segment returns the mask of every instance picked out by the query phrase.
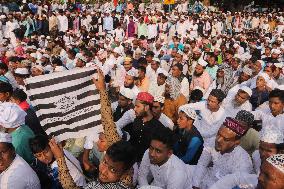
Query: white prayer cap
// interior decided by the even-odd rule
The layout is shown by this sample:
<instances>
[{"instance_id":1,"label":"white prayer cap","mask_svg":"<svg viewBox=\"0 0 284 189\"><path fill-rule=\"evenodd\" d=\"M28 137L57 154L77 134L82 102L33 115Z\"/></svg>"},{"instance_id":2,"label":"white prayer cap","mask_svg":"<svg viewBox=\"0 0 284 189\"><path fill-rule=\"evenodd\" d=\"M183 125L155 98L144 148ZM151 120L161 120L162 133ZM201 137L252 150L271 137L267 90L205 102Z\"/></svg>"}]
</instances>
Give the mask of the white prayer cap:
<instances>
[{"instance_id":1,"label":"white prayer cap","mask_svg":"<svg viewBox=\"0 0 284 189\"><path fill-rule=\"evenodd\" d=\"M0 143L12 143L12 136L10 134L6 133L0 132Z\"/></svg>"},{"instance_id":2,"label":"white prayer cap","mask_svg":"<svg viewBox=\"0 0 284 189\"><path fill-rule=\"evenodd\" d=\"M32 53L29 55L33 58L37 59L37 54L36 53Z\"/></svg>"},{"instance_id":3,"label":"white prayer cap","mask_svg":"<svg viewBox=\"0 0 284 189\"><path fill-rule=\"evenodd\" d=\"M268 83L270 79L268 74L264 72L260 72L262 73L259 73L257 77L261 77L259 76L263 77L266 82L267 83Z\"/></svg>"},{"instance_id":4,"label":"white prayer cap","mask_svg":"<svg viewBox=\"0 0 284 189\"><path fill-rule=\"evenodd\" d=\"M37 69L43 72L44 71L44 67L40 65L35 65L31 68L33 69Z\"/></svg>"},{"instance_id":5,"label":"white prayer cap","mask_svg":"<svg viewBox=\"0 0 284 189\"><path fill-rule=\"evenodd\" d=\"M278 49L272 49L271 52L271 54L277 54L277 55L281 54L281 51Z\"/></svg>"},{"instance_id":6,"label":"white prayer cap","mask_svg":"<svg viewBox=\"0 0 284 189\"><path fill-rule=\"evenodd\" d=\"M178 50L177 53L181 55L185 54L180 50Z\"/></svg>"},{"instance_id":7,"label":"white prayer cap","mask_svg":"<svg viewBox=\"0 0 284 189\"><path fill-rule=\"evenodd\" d=\"M26 68L18 68L15 70L15 74L22 75L29 75L29 70Z\"/></svg>"},{"instance_id":8,"label":"white prayer cap","mask_svg":"<svg viewBox=\"0 0 284 189\"><path fill-rule=\"evenodd\" d=\"M54 70L54 72L61 72L66 70L66 68L62 66L56 66Z\"/></svg>"},{"instance_id":9,"label":"white prayer cap","mask_svg":"<svg viewBox=\"0 0 284 189\"><path fill-rule=\"evenodd\" d=\"M153 58L153 61L160 63L160 59L158 58Z\"/></svg>"},{"instance_id":10,"label":"white prayer cap","mask_svg":"<svg viewBox=\"0 0 284 189\"><path fill-rule=\"evenodd\" d=\"M274 144L280 144L284 143L284 138L283 133L276 129L265 129L265 130L260 132L260 140L267 143Z\"/></svg>"},{"instance_id":11,"label":"white prayer cap","mask_svg":"<svg viewBox=\"0 0 284 189\"><path fill-rule=\"evenodd\" d=\"M240 89L241 90L245 92L251 97L252 93L252 91L249 87L245 86L241 86Z\"/></svg>"},{"instance_id":12,"label":"white prayer cap","mask_svg":"<svg viewBox=\"0 0 284 189\"><path fill-rule=\"evenodd\" d=\"M250 76L252 76L252 71L247 65L245 66L244 66L242 70L243 72L244 73Z\"/></svg>"},{"instance_id":13,"label":"white prayer cap","mask_svg":"<svg viewBox=\"0 0 284 189\"><path fill-rule=\"evenodd\" d=\"M276 168L284 174L284 154L276 154L274 155L273 155L266 159L266 161L272 165L272 166Z\"/></svg>"},{"instance_id":14,"label":"white prayer cap","mask_svg":"<svg viewBox=\"0 0 284 189\"><path fill-rule=\"evenodd\" d=\"M1 15L0 18L1 19L5 19L7 17L5 15Z\"/></svg>"},{"instance_id":15,"label":"white prayer cap","mask_svg":"<svg viewBox=\"0 0 284 189\"><path fill-rule=\"evenodd\" d=\"M83 55L80 54L76 57L79 59L84 62L87 62L87 60Z\"/></svg>"},{"instance_id":16,"label":"white prayer cap","mask_svg":"<svg viewBox=\"0 0 284 189\"><path fill-rule=\"evenodd\" d=\"M166 70L162 69L158 69L157 73L160 74L162 74L167 77L169 76L169 74Z\"/></svg>"},{"instance_id":17,"label":"white prayer cap","mask_svg":"<svg viewBox=\"0 0 284 189\"><path fill-rule=\"evenodd\" d=\"M206 67L208 63L204 60L202 59L204 58L199 58L198 62L197 63L202 66L205 67Z\"/></svg>"},{"instance_id":18,"label":"white prayer cap","mask_svg":"<svg viewBox=\"0 0 284 189\"><path fill-rule=\"evenodd\" d=\"M43 57L44 57L48 59L51 57L47 54L43 54L42 58Z\"/></svg>"},{"instance_id":19,"label":"white prayer cap","mask_svg":"<svg viewBox=\"0 0 284 189\"><path fill-rule=\"evenodd\" d=\"M119 48L117 47L115 47L113 51L114 53L121 54L121 52Z\"/></svg>"},{"instance_id":20,"label":"white prayer cap","mask_svg":"<svg viewBox=\"0 0 284 189\"><path fill-rule=\"evenodd\" d=\"M120 94L125 97L131 100L133 100L135 98L135 94L134 93L131 89L123 87L120 89Z\"/></svg>"},{"instance_id":21,"label":"white prayer cap","mask_svg":"<svg viewBox=\"0 0 284 189\"><path fill-rule=\"evenodd\" d=\"M46 39L51 39L50 36L47 36Z\"/></svg>"},{"instance_id":22,"label":"white prayer cap","mask_svg":"<svg viewBox=\"0 0 284 189\"><path fill-rule=\"evenodd\" d=\"M183 112L189 117L194 120L197 118L197 114L196 114L195 110L187 106L183 105L184 106L180 106L178 110L178 112L182 112L181 111Z\"/></svg>"},{"instance_id":23,"label":"white prayer cap","mask_svg":"<svg viewBox=\"0 0 284 189\"><path fill-rule=\"evenodd\" d=\"M232 46L235 48L239 47L239 44L236 43Z\"/></svg>"},{"instance_id":24,"label":"white prayer cap","mask_svg":"<svg viewBox=\"0 0 284 189\"><path fill-rule=\"evenodd\" d=\"M4 127L5 128L15 128L25 124L25 119L26 115L27 115L25 111L20 108L19 106L14 103L7 102L3 102L5 103L0 104L0 125Z\"/></svg>"},{"instance_id":25,"label":"white prayer cap","mask_svg":"<svg viewBox=\"0 0 284 189\"><path fill-rule=\"evenodd\" d=\"M263 68L265 66L265 62L262 60L257 60L257 62L259 62Z\"/></svg>"},{"instance_id":26,"label":"white prayer cap","mask_svg":"<svg viewBox=\"0 0 284 189\"><path fill-rule=\"evenodd\" d=\"M277 38L277 41L279 41L283 42L283 38L279 38L281 37Z\"/></svg>"},{"instance_id":27,"label":"white prayer cap","mask_svg":"<svg viewBox=\"0 0 284 189\"><path fill-rule=\"evenodd\" d=\"M138 75L136 70L129 70L127 73L127 75L129 75L133 77L137 77L137 75Z\"/></svg>"},{"instance_id":28,"label":"white prayer cap","mask_svg":"<svg viewBox=\"0 0 284 189\"><path fill-rule=\"evenodd\" d=\"M278 68L283 68L283 63L274 63L274 65Z\"/></svg>"},{"instance_id":29,"label":"white prayer cap","mask_svg":"<svg viewBox=\"0 0 284 189\"><path fill-rule=\"evenodd\" d=\"M154 101L157 102L164 104L165 98L166 97L162 96L157 95L155 96L154 97Z\"/></svg>"}]
</instances>

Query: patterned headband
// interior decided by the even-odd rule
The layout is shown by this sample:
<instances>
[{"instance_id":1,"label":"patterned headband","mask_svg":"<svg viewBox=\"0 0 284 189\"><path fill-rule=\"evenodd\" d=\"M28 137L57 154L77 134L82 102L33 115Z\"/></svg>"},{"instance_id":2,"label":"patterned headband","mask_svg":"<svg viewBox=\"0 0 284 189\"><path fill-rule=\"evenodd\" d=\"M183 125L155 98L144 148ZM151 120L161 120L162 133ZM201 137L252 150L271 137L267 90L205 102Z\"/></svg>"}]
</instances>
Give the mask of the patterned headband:
<instances>
[{"instance_id":1,"label":"patterned headband","mask_svg":"<svg viewBox=\"0 0 284 189\"><path fill-rule=\"evenodd\" d=\"M241 123L234 119L229 117L228 116L225 120L225 123L224 121L223 125L228 128L234 132L239 136L243 136L247 129L243 127L243 125Z\"/></svg>"}]
</instances>

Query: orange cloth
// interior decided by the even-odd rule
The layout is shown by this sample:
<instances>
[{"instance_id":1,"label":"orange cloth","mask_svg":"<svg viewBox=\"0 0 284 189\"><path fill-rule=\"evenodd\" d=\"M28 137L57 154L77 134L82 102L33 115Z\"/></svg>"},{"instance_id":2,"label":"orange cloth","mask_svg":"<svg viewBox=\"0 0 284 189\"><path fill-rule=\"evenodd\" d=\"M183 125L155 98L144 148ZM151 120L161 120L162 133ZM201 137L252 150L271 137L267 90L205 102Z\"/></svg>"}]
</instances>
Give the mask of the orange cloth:
<instances>
[{"instance_id":1,"label":"orange cloth","mask_svg":"<svg viewBox=\"0 0 284 189\"><path fill-rule=\"evenodd\" d=\"M185 104L187 104L187 100L185 96L181 94L180 95L176 100L170 99L165 99L163 113L171 119L174 123L175 124L177 123L178 115L178 111L179 107Z\"/></svg>"}]
</instances>

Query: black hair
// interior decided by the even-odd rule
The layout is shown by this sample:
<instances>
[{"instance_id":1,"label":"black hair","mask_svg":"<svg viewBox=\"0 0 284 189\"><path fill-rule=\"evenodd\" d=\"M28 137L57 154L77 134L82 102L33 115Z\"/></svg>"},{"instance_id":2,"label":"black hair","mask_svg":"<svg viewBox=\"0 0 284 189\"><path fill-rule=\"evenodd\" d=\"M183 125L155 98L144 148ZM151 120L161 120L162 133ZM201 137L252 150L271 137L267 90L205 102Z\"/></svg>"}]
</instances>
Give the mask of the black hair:
<instances>
[{"instance_id":1,"label":"black hair","mask_svg":"<svg viewBox=\"0 0 284 189\"><path fill-rule=\"evenodd\" d=\"M113 144L107 149L106 153L112 161L117 162L122 162L125 166L124 170L127 170L131 168L135 162L136 160L136 151L135 149L129 142L121 140Z\"/></svg>"},{"instance_id":2,"label":"black hair","mask_svg":"<svg viewBox=\"0 0 284 189\"><path fill-rule=\"evenodd\" d=\"M6 93L7 92L11 94L13 93L13 89L11 84L4 82L0 82L0 93Z\"/></svg>"},{"instance_id":3,"label":"black hair","mask_svg":"<svg viewBox=\"0 0 284 189\"><path fill-rule=\"evenodd\" d=\"M7 73L8 69L8 66L6 64L2 63L0 63L0 69L5 70Z\"/></svg>"},{"instance_id":4,"label":"black hair","mask_svg":"<svg viewBox=\"0 0 284 189\"><path fill-rule=\"evenodd\" d=\"M283 104L284 102L284 91L279 89L275 89L271 91L269 95L269 99L274 98L275 97L280 99Z\"/></svg>"},{"instance_id":5,"label":"black hair","mask_svg":"<svg viewBox=\"0 0 284 189\"><path fill-rule=\"evenodd\" d=\"M19 100L21 102L25 101L27 98L27 94L21 89L17 89L12 93L11 97L12 97Z\"/></svg>"},{"instance_id":6,"label":"black hair","mask_svg":"<svg viewBox=\"0 0 284 189\"><path fill-rule=\"evenodd\" d=\"M56 57L56 58L53 59L52 64L59 65L57 66L62 66L63 64L61 60L61 59Z\"/></svg>"},{"instance_id":7,"label":"black hair","mask_svg":"<svg viewBox=\"0 0 284 189\"><path fill-rule=\"evenodd\" d=\"M33 138L29 139L29 145L31 150L33 154L39 153L45 150L48 145L49 141L47 137L47 136L42 135L38 135Z\"/></svg>"},{"instance_id":8,"label":"black hair","mask_svg":"<svg viewBox=\"0 0 284 189\"><path fill-rule=\"evenodd\" d=\"M166 145L168 149L173 149L173 146L175 142L174 137L174 133L169 128L165 127L157 127L153 133L152 136L151 140L156 140L161 142Z\"/></svg>"},{"instance_id":9,"label":"black hair","mask_svg":"<svg viewBox=\"0 0 284 189\"><path fill-rule=\"evenodd\" d=\"M226 96L222 90L218 89L213 89L210 93L210 95L216 97L220 104L222 101L223 101Z\"/></svg>"},{"instance_id":10,"label":"black hair","mask_svg":"<svg viewBox=\"0 0 284 189\"><path fill-rule=\"evenodd\" d=\"M145 57L149 56L154 57L154 52L152 51L147 51Z\"/></svg>"},{"instance_id":11,"label":"black hair","mask_svg":"<svg viewBox=\"0 0 284 189\"><path fill-rule=\"evenodd\" d=\"M284 153L284 140L283 143L278 144L274 144L276 145L277 153Z\"/></svg>"},{"instance_id":12,"label":"black hair","mask_svg":"<svg viewBox=\"0 0 284 189\"><path fill-rule=\"evenodd\" d=\"M143 72L144 73L146 73L146 68L143 66L139 66L138 69L139 70Z\"/></svg>"},{"instance_id":13,"label":"black hair","mask_svg":"<svg viewBox=\"0 0 284 189\"><path fill-rule=\"evenodd\" d=\"M183 65L179 63L176 64L172 67L176 67L181 71L183 71Z\"/></svg>"},{"instance_id":14,"label":"black hair","mask_svg":"<svg viewBox=\"0 0 284 189\"><path fill-rule=\"evenodd\" d=\"M203 96L203 92L202 91L198 89L194 89L191 93L190 98L191 101L197 102L201 101Z\"/></svg>"}]
</instances>

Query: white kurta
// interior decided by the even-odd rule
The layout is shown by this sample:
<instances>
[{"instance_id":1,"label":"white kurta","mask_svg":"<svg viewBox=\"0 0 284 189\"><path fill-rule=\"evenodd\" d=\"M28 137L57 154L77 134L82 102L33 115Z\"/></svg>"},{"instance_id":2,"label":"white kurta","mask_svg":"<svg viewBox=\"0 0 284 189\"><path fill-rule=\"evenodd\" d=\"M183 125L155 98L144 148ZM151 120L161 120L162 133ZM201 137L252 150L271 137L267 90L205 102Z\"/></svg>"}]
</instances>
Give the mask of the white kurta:
<instances>
[{"instance_id":1,"label":"white kurta","mask_svg":"<svg viewBox=\"0 0 284 189\"><path fill-rule=\"evenodd\" d=\"M15 159L14 160L7 170L6 170L0 174L0 179L1 189L39 189L41 188L39 179L38 178L36 174L26 161L22 159L19 155L16 155Z\"/></svg>"},{"instance_id":2,"label":"white kurta","mask_svg":"<svg viewBox=\"0 0 284 189\"><path fill-rule=\"evenodd\" d=\"M211 112L207 107L207 102L205 101L201 101L203 102L192 103L184 105L185 106L187 106L197 111L198 115L198 117L195 121L194 124L202 136L205 142L209 139L216 136L217 133L222 124L225 119L226 115L225 110L221 106L217 112Z\"/></svg>"},{"instance_id":3,"label":"white kurta","mask_svg":"<svg viewBox=\"0 0 284 189\"><path fill-rule=\"evenodd\" d=\"M192 176L192 180L193 186L199 187L202 189L208 188L220 179L225 176L229 174L238 173L252 173L253 168L251 159L249 155L243 148L239 146L235 147L233 151L229 153L222 154L216 151L214 145L215 147L214 141L209 145L204 147L202 154L199 160L197 165L195 166L194 173ZM207 168L211 161L213 163L213 167Z\"/></svg>"},{"instance_id":4,"label":"white kurta","mask_svg":"<svg viewBox=\"0 0 284 189\"><path fill-rule=\"evenodd\" d=\"M66 32L68 29L68 19L64 14L63 16L59 15L57 16L58 22L58 29L60 33L60 31L62 32Z\"/></svg>"},{"instance_id":5,"label":"white kurta","mask_svg":"<svg viewBox=\"0 0 284 189\"><path fill-rule=\"evenodd\" d=\"M149 155L149 150L147 150L144 154L141 164L139 168L138 176L138 180L139 186L145 186L149 185L155 186L168 189L187 189L189 184L189 181L188 176L186 173L186 164L184 164L184 162L174 155L171 155L167 162L160 166L151 164L150 162ZM149 184L147 178L149 174L152 175L153 181L151 184Z\"/></svg>"}]
</instances>

